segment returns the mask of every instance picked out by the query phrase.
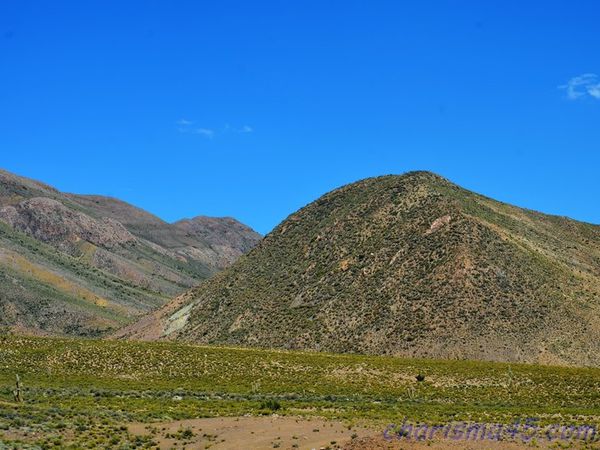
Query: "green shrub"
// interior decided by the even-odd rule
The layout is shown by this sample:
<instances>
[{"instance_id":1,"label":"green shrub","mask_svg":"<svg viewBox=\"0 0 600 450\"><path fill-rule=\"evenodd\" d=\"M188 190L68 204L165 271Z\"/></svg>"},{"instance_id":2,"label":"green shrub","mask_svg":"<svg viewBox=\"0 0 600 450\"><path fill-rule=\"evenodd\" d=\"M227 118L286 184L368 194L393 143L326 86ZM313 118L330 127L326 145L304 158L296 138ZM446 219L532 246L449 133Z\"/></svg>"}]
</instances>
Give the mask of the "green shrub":
<instances>
[{"instance_id":1,"label":"green shrub","mask_svg":"<svg viewBox=\"0 0 600 450\"><path fill-rule=\"evenodd\" d=\"M273 399L270 399L263 401L260 406L260 409L267 410L276 411L281 409L281 405L277 400Z\"/></svg>"}]
</instances>

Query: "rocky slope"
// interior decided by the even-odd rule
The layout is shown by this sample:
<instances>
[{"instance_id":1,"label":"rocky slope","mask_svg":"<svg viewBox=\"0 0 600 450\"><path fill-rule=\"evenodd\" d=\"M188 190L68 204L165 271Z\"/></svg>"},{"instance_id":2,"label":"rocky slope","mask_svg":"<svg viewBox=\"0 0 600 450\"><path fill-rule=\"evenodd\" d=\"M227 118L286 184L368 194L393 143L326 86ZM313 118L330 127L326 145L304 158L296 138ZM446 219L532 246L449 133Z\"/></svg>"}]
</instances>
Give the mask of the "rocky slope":
<instances>
[{"instance_id":1,"label":"rocky slope","mask_svg":"<svg viewBox=\"0 0 600 450\"><path fill-rule=\"evenodd\" d=\"M252 249L262 237L259 234L247 226L232 218L227 217L223 218L216 218L203 216L199 216L192 219L184 219L174 223L174 226L186 233L186 235L202 241L208 242L213 249L218 253L218 257L214 258L218 266L222 268L227 267L245 253Z\"/></svg>"},{"instance_id":2,"label":"rocky slope","mask_svg":"<svg viewBox=\"0 0 600 450\"><path fill-rule=\"evenodd\" d=\"M0 326L9 326L32 331L58 334L101 335L130 321L134 317L163 305L168 299L186 290L232 263L237 257L257 243L261 237L249 228L230 218L206 218L211 222L204 229L200 220L193 232L178 224L170 224L147 212L119 200L101 196L65 194L45 184L0 170Z\"/></svg>"},{"instance_id":3,"label":"rocky slope","mask_svg":"<svg viewBox=\"0 0 600 450\"><path fill-rule=\"evenodd\" d=\"M427 172L415 172L400 176L386 176L364 180L332 191L289 217L235 264L142 321L120 331L119 336L140 339L162 338L196 342L413 356L590 365L600 365L600 227L514 207L462 189L443 178Z\"/></svg>"}]
</instances>

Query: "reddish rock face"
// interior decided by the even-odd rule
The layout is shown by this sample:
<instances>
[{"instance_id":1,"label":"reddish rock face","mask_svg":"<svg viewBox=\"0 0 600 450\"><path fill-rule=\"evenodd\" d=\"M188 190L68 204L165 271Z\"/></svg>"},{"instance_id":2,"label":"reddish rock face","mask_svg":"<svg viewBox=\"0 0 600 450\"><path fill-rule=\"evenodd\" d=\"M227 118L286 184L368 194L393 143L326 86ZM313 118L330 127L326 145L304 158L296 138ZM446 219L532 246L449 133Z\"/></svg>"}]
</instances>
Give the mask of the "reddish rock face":
<instances>
[{"instance_id":1,"label":"reddish rock face","mask_svg":"<svg viewBox=\"0 0 600 450\"><path fill-rule=\"evenodd\" d=\"M112 219L104 218L97 220L83 213L69 209L59 202L49 198L40 198L36 197L22 202L15 206L8 206L0 209L0 219L9 224L12 228L26 233L41 241L52 243L58 246L80 240L84 240L100 247L111 248L136 242L136 238L118 222Z\"/></svg>"},{"instance_id":2,"label":"reddish rock face","mask_svg":"<svg viewBox=\"0 0 600 450\"><path fill-rule=\"evenodd\" d=\"M451 216L449 215L445 215L445 216L438 218L431 224L430 228L426 231L426 235L433 233L444 226L449 224L451 220Z\"/></svg>"}]
</instances>

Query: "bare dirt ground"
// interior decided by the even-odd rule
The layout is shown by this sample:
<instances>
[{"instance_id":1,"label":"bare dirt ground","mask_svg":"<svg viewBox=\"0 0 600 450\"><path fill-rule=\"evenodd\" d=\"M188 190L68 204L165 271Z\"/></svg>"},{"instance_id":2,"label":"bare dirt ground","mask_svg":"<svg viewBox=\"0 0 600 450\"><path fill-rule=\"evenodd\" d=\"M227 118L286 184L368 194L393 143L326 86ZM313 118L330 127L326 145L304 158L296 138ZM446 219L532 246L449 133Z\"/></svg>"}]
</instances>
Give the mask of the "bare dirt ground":
<instances>
[{"instance_id":1,"label":"bare dirt ground","mask_svg":"<svg viewBox=\"0 0 600 450\"><path fill-rule=\"evenodd\" d=\"M310 419L278 416L253 417L209 418L177 421L165 423L133 424L128 426L130 433L137 435L153 435L153 440L162 449L180 448L221 450L230 449L258 450L278 448L283 449L309 449L341 448L351 440L376 434L375 430L359 427L348 428L344 423L314 418Z\"/></svg>"},{"instance_id":2,"label":"bare dirt ground","mask_svg":"<svg viewBox=\"0 0 600 450\"><path fill-rule=\"evenodd\" d=\"M372 437L359 438L355 439L343 446L343 450L447 450L503 450L536 449L600 449L600 444L583 444L579 442L572 442L566 441L562 442L532 441L526 443L518 440L513 442L484 440L480 441L452 440L448 439L433 441L424 441L420 442L404 440L395 440L387 441L381 436L370 436Z\"/></svg>"},{"instance_id":3,"label":"bare dirt ground","mask_svg":"<svg viewBox=\"0 0 600 450\"><path fill-rule=\"evenodd\" d=\"M317 450L328 449L363 450L503 450L565 448L576 449L600 449L600 443L584 445L576 442L548 442L543 440L524 443L518 440L513 442L503 441L499 442L490 440L474 441L444 439L418 442L413 440L384 439L381 430L356 426L350 429L341 422L315 418L310 419L272 415L260 417L240 417L195 419L163 423L143 424L134 424L129 426L129 431L136 435L153 435L153 440L162 449L182 448L195 449L235 450L300 449Z\"/></svg>"}]
</instances>

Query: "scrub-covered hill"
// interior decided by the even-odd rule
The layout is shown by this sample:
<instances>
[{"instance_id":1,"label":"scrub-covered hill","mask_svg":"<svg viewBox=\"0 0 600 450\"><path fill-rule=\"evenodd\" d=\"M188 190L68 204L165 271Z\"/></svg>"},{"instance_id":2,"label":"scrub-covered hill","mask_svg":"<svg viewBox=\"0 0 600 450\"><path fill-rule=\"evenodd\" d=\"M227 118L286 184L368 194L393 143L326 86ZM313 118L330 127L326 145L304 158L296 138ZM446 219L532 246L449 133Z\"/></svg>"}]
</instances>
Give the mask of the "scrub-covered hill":
<instances>
[{"instance_id":1,"label":"scrub-covered hill","mask_svg":"<svg viewBox=\"0 0 600 450\"><path fill-rule=\"evenodd\" d=\"M336 189L296 212L267 235L256 248L227 269L139 323L121 331L120 335L143 339L158 337L196 342L416 356L593 365L600 365L600 227L560 217L550 216L505 204L466 190L437 175L426 172L414 172L399 176L385 176L364 180Z\"/></svg>"}]
</instances>

